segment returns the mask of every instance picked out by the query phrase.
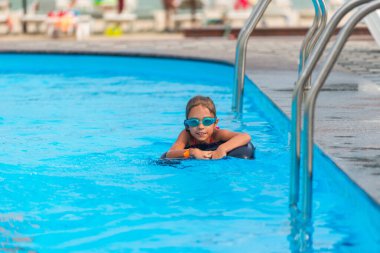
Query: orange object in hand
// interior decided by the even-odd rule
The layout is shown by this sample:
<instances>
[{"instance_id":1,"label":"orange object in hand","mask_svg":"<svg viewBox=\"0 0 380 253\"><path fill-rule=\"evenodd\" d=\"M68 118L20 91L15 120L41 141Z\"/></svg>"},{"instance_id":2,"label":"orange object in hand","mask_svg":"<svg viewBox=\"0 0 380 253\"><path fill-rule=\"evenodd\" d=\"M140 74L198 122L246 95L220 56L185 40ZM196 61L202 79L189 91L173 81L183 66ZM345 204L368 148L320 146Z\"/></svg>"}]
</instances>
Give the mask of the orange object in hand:
<instances>
[{"instance_id":1,"label":"orange object in hand","mask_svg":"<svg viewBox=\"0 0 380 253\"><path fill-rule=\"evenodd\" d=\"M183 154L184 159L185 158L189 158L190 156L190 149L186 149L184 153Z\"/></svg>"}]
</instances>

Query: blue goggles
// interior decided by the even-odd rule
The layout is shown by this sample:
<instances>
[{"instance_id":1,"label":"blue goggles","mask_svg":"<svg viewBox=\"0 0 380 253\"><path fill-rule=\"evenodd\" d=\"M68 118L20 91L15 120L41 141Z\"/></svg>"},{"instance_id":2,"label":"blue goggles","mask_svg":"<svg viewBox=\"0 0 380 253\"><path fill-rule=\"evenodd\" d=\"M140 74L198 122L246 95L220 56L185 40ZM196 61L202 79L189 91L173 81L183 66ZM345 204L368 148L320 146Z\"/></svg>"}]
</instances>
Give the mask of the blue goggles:
<instances>
[{"instance_id":1,"label":"blue goggles","mask_svg":"<svg viewBox=\"0 0 380 253\"><path fill-rule=\"evenodd\" d=\"M207 117L206 117L201 120L197 118L191 118L184 121L185 126L191 127L195 127L199 126L201 122L205 126L209 126L215 123L217 118Z\"/></svg>"}]
</instances>

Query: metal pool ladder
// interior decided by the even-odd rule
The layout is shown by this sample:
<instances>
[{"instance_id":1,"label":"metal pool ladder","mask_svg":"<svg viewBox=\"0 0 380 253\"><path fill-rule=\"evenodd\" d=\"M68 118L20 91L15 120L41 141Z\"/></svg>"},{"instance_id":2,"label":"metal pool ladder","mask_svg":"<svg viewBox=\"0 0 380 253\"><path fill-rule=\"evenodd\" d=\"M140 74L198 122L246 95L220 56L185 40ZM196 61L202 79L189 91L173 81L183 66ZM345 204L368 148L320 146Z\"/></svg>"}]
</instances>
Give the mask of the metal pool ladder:
<instances>
[{"instance_id":1,"label":"metal pool ladder","mask_svg":"<svg viewBox=\"0 0 380 253\"><path fill-rule=\"evenodd\" d=\"M272 0L260 0L254 8L251 13L247 21L244 26L241 30L238 37L236 49L235 64L234 85L233 89L233 93L232 110L240 115L242 111L242 102L244 90L244 82L246 63L246 57L247 45L249 37L254 29L257 25L264 13L268 6Z\"/></svg>"},{"instance_id":2,"label":"metal pool ladder","mask_svg":"<svg viewBox=\"0 0 380 253\"><path fill-rule=\"evenodd\" d=\"M301 117L303 96L311 87L311 77L309 76L307 80L300 88L294 90L292 97L291 112L292 117L291 120L291 137L290 141L291 151L291 169L289 202L291 207L297 207L299 189L300 167L300 147L301 123L300 119ZM299 59L298 74L300 78L307 60L311 51L313 50L318 39L325 27L327 22L327 15L326 6L324 0L312 0L315 11L315 15L313 23L305 37L301 47Z\"/></svg>"},{"instance_id":3,"label":"metal pool ladder","mask_svg":"<svg viewBox=\"0 0 380 253\"><path fill-rule=\"evenodd\" d=\"M235 69L233 87L233 93L232 110L240 115L242 112L242 103L244 91L244 83L246 64L246 55L248 39L262 17L265 11L271 2L273 0L261 0L253 9L250 16L244 26L241 30L238 37L236 49L235 64ZM302 46L300 54L299 73L301 72L308 56L310 52L313 48L326 23L327 18L324 0L312 0L316 14L312 26L308 32Z\"/></svg>"},{"instance_id":4,"label":"metal pool ladder","mask_svg":"<svg viewBox=\"0 0 380 253\"><path fill-rule=\"evenodd\" d=\"M356 7L366 4L351 17L339 34L330 52L305 101L305 108L303 114L303 131L301 137L301 169L303 173L302 187L303 193L301 213L304 220L309 221L312 214L312 188L313 166L313 149L314 127L314 117L316 100L320 90L325 82L351 33L359 21L372 12L380 8L380 0L353 0L344 4L334 15L321 35L314 49L310 55L302 72L296 84L294 92L298 92L303 91L304 86L320 58L336 28L345 15ZM290 191L290 196L294 195L294 202L290 201L290 205L297 206L299 190L291 185ZM292 167L291 179L297 176ZM292 121L298 116L292 114ZM292 131L292 135L297 134Z\"/></svg>"}]
</instances>

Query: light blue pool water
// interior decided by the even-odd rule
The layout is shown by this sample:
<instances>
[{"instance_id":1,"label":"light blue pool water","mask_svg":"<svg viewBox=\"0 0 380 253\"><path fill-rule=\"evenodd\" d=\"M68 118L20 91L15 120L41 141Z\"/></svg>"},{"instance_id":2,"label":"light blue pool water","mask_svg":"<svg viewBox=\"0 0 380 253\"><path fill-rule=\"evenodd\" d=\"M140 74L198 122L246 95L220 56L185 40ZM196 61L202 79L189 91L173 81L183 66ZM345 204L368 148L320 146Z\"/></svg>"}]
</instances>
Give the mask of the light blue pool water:
<instances>
[{"instance_id":1,"label":"light blue pool water","mask_svg":"<svg viewBox=\"0 0 380 253\"><path fill-rule=\"evenodd\" d=\"M230 112L232 68L226 65L203 62L163 59L102 56L44 55L22 55L0 54L0 125L1 129L0 174L0 250L14 250L20 252L248 252L298 252L293 248L298 236L293 234L288 211L289 153L287 118L251 83L247 84L244 119L236 120ZM350 182L321 152L317 152L316 174L314 183L313 252L379 252L379 207ZM163 163L157 158L169 148L183 127L185 105L188 99L197 94L210 95L216 103L221 128L250 133L257 148L256 160L227 159L216 161L188 160L171 164Z\"/></svg>"}]
</instances>

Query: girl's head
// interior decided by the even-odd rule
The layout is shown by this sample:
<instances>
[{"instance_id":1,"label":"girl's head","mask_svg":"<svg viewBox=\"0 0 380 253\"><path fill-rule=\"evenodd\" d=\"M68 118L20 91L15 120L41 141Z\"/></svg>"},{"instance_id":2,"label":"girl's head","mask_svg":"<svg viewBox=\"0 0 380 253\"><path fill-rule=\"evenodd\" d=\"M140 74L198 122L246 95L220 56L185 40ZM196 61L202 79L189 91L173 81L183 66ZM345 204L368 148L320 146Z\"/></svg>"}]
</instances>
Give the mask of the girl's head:
<instances>
[{"instance_id":1,"label":"girl's head","mask_svg":"<svg viewBox=\"0 0 380 253\"><path fill-rule=\"evenodd\" d=\"M210 97L206 97L198 95L190 99L187 104L186 109L186 120L187 118L188 120L191 109L199 105L202 105L203 107L208 109L213 115L213 117L216 117L216 108L214 103Z\"/></svg>"},{"instance_id":2,"label":"girl's head","mask_svg":"<svg viewBox=\"0 0 380 253\"><path fill-rule=\"evenodd\" d=\"M216 117L216 110L214 102L208 97L200 96L196 96L191 98L187 104L186 109L186 114L185 127L194 138L200 142L209 142L211 138L216 127L218 121Z\"/></svg>"}]
</instances>

